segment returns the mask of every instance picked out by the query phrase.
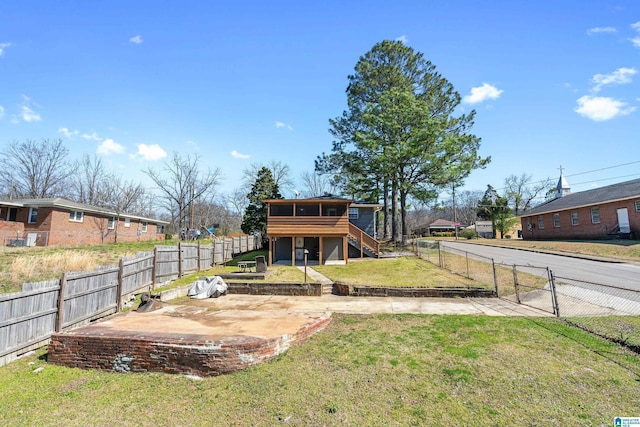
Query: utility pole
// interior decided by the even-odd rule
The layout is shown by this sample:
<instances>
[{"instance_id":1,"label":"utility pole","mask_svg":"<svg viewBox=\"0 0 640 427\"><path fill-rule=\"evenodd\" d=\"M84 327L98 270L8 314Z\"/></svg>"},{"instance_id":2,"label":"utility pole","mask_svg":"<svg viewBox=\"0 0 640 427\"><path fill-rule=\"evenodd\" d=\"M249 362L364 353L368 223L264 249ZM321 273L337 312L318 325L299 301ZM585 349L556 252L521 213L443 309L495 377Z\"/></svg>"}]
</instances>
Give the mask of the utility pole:
<instances>
[{"instance_id":1,"label":"utility pole","mask_svg":"<svg viewBox=\"0 0 640 427\"><path fill-rule=\"evenodd\" d=\"M453 183L452 186L452 193L453 213L455 232L455 239L458 240L458 230L457 213L455 199L455 183Z\"/></svg>"}]
</instances>

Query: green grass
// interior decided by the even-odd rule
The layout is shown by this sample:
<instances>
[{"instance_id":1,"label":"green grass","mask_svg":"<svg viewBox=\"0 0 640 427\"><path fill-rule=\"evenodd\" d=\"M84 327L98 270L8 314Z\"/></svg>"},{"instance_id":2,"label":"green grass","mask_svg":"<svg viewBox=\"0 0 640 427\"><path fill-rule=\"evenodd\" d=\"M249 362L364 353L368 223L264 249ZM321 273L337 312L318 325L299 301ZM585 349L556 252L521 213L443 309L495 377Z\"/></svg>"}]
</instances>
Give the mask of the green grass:
<instances>
[{"instance_id":1,"label":"green grass","mask_svg":"<svg viewBox=\"0 0 640 427\"><path fill-rule=\"evenodd\" d=\"M435 265L416 257L402 257L394 259L384 259L370 260L366 259L361 261L351 262L345 265L333 265L313 266L314 269L334 281L339 281L351 285L389 287L487 287L487 284L465 278L440 269Z\"/></svg>"},{"instance_id":2,"label":"green grass","mask_svg":"<svg viewBox=\"0 0 640 427\"><path fill-rule=\"evenodd\" d=\"M618 341L626 345L640 349L640 316L600 316L598 317L573 317L565 318L568 322L595 333Z\"/></svg>"},{"instance_id":3,"label":"green grass","mask_svg":"<svg viewBox=\"0 0 640 427\"><path fill-rule=\"evenodd\" d=\"M28 426L36 425L101 426L122 425L163 426L167 425L222 426L324 425L333 426L390 425L466 425L470 426L555 425L611 425L614 416L636 416L640 405L640 362L637 356L605 341L552 319L538 319L465 316L379 315L371 316L336 315L326 330L269 363L229 375L194 381L178 375L158 374L120 374L64 368L47 364L42 351L0 368L0 421L3 425Z\"/></svg>"}]
</instances>

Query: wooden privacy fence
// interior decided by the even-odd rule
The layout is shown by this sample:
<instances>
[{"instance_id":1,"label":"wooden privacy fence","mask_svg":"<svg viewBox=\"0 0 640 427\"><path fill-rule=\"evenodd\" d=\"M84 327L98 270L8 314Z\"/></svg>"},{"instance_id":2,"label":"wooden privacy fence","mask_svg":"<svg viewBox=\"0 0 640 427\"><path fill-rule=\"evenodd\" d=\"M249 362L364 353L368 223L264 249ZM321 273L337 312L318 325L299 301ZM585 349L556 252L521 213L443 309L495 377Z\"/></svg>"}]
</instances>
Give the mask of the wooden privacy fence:
<instances>
[{"instance_id":1,"label":"wooden privacy fence","mask_svg":"<svg viewBox=\"0 0 640 427\"><path fill-rule=\"evenodd\" d=\"M0 366L10 362L21 354L47 344L53 333L82 325L120 310L124 300L142 289L153 289L157 284L178 278L190 273L207 269L216 264L221 264L231 259L233 255L258 249L261 240L251 235L231 238L217 239L206 245L199 243L180 243L176 246L156 246L153 252L142 252L131 258L121 258L118 265L100 267L91 272L67 272L58 280L24 284L21 292L0 295Z\"/></svg>"}]
</instances>

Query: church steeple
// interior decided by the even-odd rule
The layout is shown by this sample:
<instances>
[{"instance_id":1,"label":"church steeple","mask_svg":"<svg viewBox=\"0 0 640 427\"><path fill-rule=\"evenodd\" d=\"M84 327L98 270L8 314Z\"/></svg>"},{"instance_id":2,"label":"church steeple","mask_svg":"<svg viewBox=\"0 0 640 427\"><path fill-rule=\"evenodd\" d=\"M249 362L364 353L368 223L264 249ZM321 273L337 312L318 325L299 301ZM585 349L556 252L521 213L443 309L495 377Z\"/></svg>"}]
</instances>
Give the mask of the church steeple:
<instances>
[{"instance_id":1,"label":"church steeple","mask_svg":"<svg viewBox=\"0 0 640 427\"><path fill-rule=\"evenodd\" d=\"M572 193L569 185L562 172L563 170L562 166L560 166L560 175L556 188L556 198L560 198L565 196Z\"/></svg>"}]
</instances>

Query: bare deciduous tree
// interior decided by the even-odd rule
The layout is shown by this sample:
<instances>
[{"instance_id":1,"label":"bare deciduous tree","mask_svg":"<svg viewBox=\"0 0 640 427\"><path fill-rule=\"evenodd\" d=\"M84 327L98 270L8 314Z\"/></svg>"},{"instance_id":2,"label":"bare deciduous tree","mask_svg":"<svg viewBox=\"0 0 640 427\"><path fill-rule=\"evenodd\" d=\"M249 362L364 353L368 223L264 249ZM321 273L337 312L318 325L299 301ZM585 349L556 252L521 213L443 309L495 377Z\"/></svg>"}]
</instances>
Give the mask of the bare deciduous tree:
<instances>
[{"instance_id":1,"label":"bare deciduous tree","mask_svg":"<svg viewBox=\"0 0 640 427\"><path fill-rule=\"evenodd\" d=\"M44 139L39 142L32 140L27 140L23 142L14 142L1 153L0 162L0 182L10 198L43 198L64 196L68 195L69 181L75 169L72 163L67 160L69 152L60 139L51 140Z\"/></svg>"},{"instance_id":2,"label":"bare deciduous tree","mask_svg":"<svg viewBox=\"0 0 640 427\"><path fill-rule=\"evenodd\" d=\"M79 163L73 178L73 196L76 201L82 203L99 206L103 206L106 201L107 195L107 188L104 187L109 181L109 175L102 162L102 159L97 156L92 157L85 154Z\"/></svg>"},{"instance_id":3,"label":"bare deciduous tree","mask_svg":"<svg viewBox=\"0 0 640 427\"><path fill-rule=\"evenodd\" d=\"M328 194L334 194L337 190L335 185L334 185L330 176L314 172L304 171L300 177L303 186L302 193L303 197L319 197Z\"/></svg>"},{"instance_id":4,"label":"bare deciduous tree","mask_svg":"<svg viewBox=\"0 0 640 427\"><path fill-rule=\"evenodd\" d=\"M180 230L195 227L195 222L192 213L195 201L206 202L213 200L214 192L221 179L221 172L219 168L213 169L209 168L204 172L200 170L199 161L201 157L197 155L184 158L174 152L172 159L166 163L162 171L158 171L150 168L143 172L151 178L156 185L161 194L160 198L164 206L171 214L173 226Z\"/></svg>"},{"instance_id":5,"label":"bare deciduous tree","mask_svg":"<svg viewBox=\"0 0 640 427\"><path fill-rule=\"evenodd\" d=\"M537 182L532 182L532 176L522 172L521 176L511 175L505 179L505 197L509 202L513 209L515 217L533 207L532 204L535 199L546 194L549 189L553 188L553 183L550 178Z\"/></svg>"},{"instance_id":6,"label":"bare deciduous tree","mask_svg":"<svg viewBox=\"0 0 640 427\"><path fill-rule=\"evenodd\" d=\"M271 171L273 178L281 193L290 192L293 188L293 184L290 167L286 164L276 160L272 160L268 164L252 163L249 168L243 170L243 183L244 181L243 189L246 195L250 190L258 175L258 173L263 167L267 167Z\"/></svg>"}]
</instances>

